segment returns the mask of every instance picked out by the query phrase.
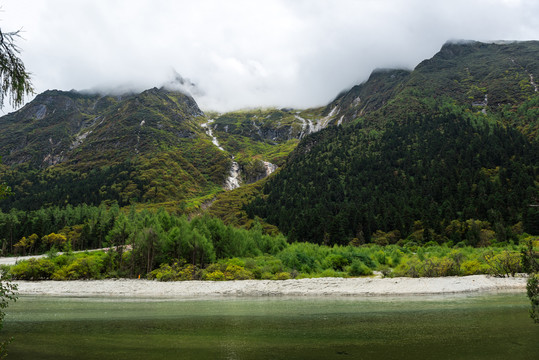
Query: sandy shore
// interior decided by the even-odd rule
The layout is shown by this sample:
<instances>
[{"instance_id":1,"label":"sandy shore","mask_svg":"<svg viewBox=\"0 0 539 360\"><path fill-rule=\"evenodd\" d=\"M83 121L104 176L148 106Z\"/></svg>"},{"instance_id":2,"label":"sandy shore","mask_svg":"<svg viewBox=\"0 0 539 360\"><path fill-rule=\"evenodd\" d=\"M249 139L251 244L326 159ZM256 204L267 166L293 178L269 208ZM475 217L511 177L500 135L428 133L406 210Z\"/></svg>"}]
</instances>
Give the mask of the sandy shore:
<instances>
[{"instance_id":1,"label":"sandy shore","mask_svg":"<svg viewBox=\"0 0 539 360\"><path fill-rule=\"evenodd\" d=\"M76 296L81 297L91 296L104 297L177 298L195 298L245 296L360 296L443 294L496 291L525 291L526 281L525 277L505 278L499 278L482 275L461 277L423 278L352 278L348 279L336 278L322 278L278 281L262 280L229 281L225 282L197 281L171 282L161 282L145 280L123 279L113 280L69 281L17 281L20 295Z\"/></svg>"}]
</instances>

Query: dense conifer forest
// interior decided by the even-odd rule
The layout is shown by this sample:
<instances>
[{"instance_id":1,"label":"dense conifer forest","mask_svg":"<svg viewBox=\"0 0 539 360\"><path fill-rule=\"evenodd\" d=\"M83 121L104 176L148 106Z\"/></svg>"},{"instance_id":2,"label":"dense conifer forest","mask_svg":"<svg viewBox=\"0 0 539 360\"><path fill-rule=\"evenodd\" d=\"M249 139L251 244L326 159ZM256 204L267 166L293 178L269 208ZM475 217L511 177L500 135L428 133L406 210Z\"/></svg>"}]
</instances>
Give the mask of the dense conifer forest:
<instances>
[{"instance_id":1,"label":"dense conifer forest","mask_svg":"<svg viewBox=\"0 0 539 360\"><path fill-rule=\"evenodd\" d=\"M537 210L533 205L538 195L537 186L539 146L514 128L504 126L489 117L446 102L430 104L430 111L423 113L411 113L398 122L389 123L384 131L364 129L361 123L346 127L332 127L306 138L290 156L287 164L276 177L266 183L263 195L248 205L247 210L251 216L256 215L275 225L293 241L307 241L322 244L347 244L353 239L362 243L370 242L375 231L398 232L403 239L411 235L421 244L432 240L441 243L449 241L456 243L463 241L469 245L488 245L491 240L503 241L512 236L511 227L519 222L528 233L537 233L539 229ZM484 222L475 235L457 236L453 229L473 219ZM481 228L495 232L497 237L480 240Z\"/></svg>"}]
</instances>

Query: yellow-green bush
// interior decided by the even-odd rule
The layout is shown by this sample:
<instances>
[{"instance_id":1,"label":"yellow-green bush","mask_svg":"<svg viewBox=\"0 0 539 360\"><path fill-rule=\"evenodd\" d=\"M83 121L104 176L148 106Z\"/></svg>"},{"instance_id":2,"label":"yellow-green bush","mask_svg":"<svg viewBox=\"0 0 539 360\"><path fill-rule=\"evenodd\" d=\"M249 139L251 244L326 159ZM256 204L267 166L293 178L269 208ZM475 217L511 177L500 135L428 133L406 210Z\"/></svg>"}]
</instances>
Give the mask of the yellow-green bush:
<instances>
[{"instance_id":1,"label":"yellow-green bush","mask_svg":"<svg viewBox=\"0 0 539 360\"><path fill-rule=\"evenodd\" d=\"M446 257L442 258L432 257L425 260L422 266L419 271L419 276L430 277L455 276L459 274L459 269L457 265L454 260Z\"/></svg>"},{"instance_id":2,"label":"yellow-green bush","mask_svg":"<svg viewBox=\"0 0 539 360\"><path fill-rule=\"evenodd\" d=\"M88 256L86 257L78 258L73 261L69 265L62 267L54 272L51 277L51 279L56 280L65 280L88 279L98 279L102 277L101 271L103 267L102 261L99 257L95 256Z\"/></svg>"},{"instance_id":3,"label":"yellow-green bush","mask_svg":"<svg viewBox=\"0 0 539 360\"><path fill-rule=\"evenodd\" d=\"M226 268L224 275L226 280L243 280L254 279L254 275L251 271L247 270L243 267L238 265L229 264Z\"/></svg>"},{"instance_id":4,"label":"yellow-green bush","mask_svg":"<svg viewBox=\"0 0 539 360\"><path fill-rule=\"evenodd\" d=\"M287 280L291 278L291 276L289 272L280 272L276 274L275 273L274 278L276 280Z\"/></svg>"},{"instance_id":5,"label":"yellow-green bush","mask_svg":"<svg viewBox=\"0 0 539 360\"><path fill-rule=\"evenodd\" d=\"M270 280L274 278L274 275L272 273L268 272L263 272L261 275L261 279L266 280Z\"/></svg>"},{"instance_id":6,"label":"yellow-green bush","mask_svg":"<svg viewBox=\"0 0 539 360\"><path fill-rule=\"evenodd\" d=\"M485 264L480 263L477 259L472 259L474 260L469 260L465 261L461 264L460 271L460 275L474 275L481 274L485 273L488 269Z\"/></svg>"},{"instance_id":7,"label":"yellow-green bush","mask_svg":"<svg viewBox=\"0 0 539 360\"><path fill-rule=\"evenodd\" d=\"M419 277L420 275L422 263L415 257L413 257L402 261L394 270L391 275L398 277Z\"/></svg>"},{"instance_id":8,"label":"yellow-green bush","mask_svg":"<svg viewBox=\"0 0 539 360\"><path fill-rule=\"evenodd\" d=\"M522 271L521 266L521 258L520 253L505 250L497 255L489 254L485 255L485 259L487 263L490 267L490 272L495 276L513 276L517 273Z\"/></svg>"},{"instance_id":9,"label":"yellow-green bush","mask_svg":"<svg viewBox=\"0 0 539 360\"><path fill-rule=\"evenodd\" d=\"M325 270L318 275L321 277L338 277L342 278L344 277L348 277L348 275L346 272L333 270L334 269L327 269Z\"/></svg>"},{"instance_id":10,"label":"yellow-green bush","mask_svg":"<svg viewBox=\"0 0 539 360\"><path fill-rule=\"evenodd\" d=\"M219 270L216 270L210 273L206 273L203 278L204 280L213 281L222 281L226 280L225 275L224 273Z\"/></svg>"},{"instance_id":11,"label":"yellow-green bush","mask_svg":"<svg viewBox=\"0 0 539 360\"><path fill-rule=\"evenodd\" d=\"M14 279L23 280L38 280L49 279L55 270L55 266L52 260L45 258L41 258L39 259L31 259L17 263L16 265L12 266L8 274L10 276Z\"/></svg>"},{"instance_id":12,"label":"yellow-green bush","mask_svg":"<svg viewBox=\"0 0 539 360\"><path fill-rule=\"evenodd\" d=\"M176 262L172 265L166 264L162 264L158 269L154 270L148 275L148 279L154 279L160 281L177 281L194 280L197 275L197 269L194 265L190 264L185 264Z\"/></svg>"}]
</instances>

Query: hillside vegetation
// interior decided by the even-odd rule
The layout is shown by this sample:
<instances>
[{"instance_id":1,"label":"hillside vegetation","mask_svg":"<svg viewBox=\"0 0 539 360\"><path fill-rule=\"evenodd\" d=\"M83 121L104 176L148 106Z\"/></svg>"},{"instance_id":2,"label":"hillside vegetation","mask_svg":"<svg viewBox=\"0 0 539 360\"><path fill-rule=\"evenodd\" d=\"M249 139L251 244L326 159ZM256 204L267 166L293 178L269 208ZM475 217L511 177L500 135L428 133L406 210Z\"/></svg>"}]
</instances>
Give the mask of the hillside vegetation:
<instances>
[{"instance_id":1,"label":"hillside vegetation","mask_svg":"<svg viewBox=\"0 0 539 360\"><path fill-rule=\"evenodd\" d=\"M222 114L202 112L192 97L163 88L116 96L47 90L19 111L0 118L0 179L12 188L12 194L0 202L0 237L3 254L52 253L44 266L50 270L44 278L76 278L81 273L65 267L94 261L97 267L90 277L137 276L141 274L160 279L195 278L199 279L260 278L282 278L308 276L356 276L382 270L386 275L433 276L492 272L494 258L517 266L521 241L539 235L539 90L534 79L539 78L539 45L538 41L494 44L471 42L445 44L438 53L412 70L375 70L367 81L340 94L327 106L314 109L248 109ZM84 250L108 245L115 247L106 254L53 256L57 250ZM237 166L240 188L225 192L225 183ZM22 278L40 264L35 263L11 275ZM277 168L269 178L267 170Z\"/></svg>"},{"instance_id":2,"label":"hillside vegetation","mask_svg":"<svg viewBox=\"0 0 539 360\"><path fill-rule=\"evenodd\" d=\"M367 82L340 96L325 109L336 109L337 117L344 116L349 125L329 128L304 138L277 175L266 183L262 194L246 206L247 213L275 225L293 241L305 241L328 244L366 243L380 237L391 243L405 238L421 244L432 240L441 243L463 241L470 245L486 245L509 238L515 226L533 234L539 233L539 153L537 137L537 105L539 98L533 75L538 73L539 42L488 44L471 42L459 44L446 44L434 57L419 64L414 71L376 71ZM467 233L467 221L478 223L470 236L455 236L454 227L461 233ZM378 236L386 233L394 234L388 237Z\"/></svg>"},{"instance_id":3,"label":"hillside vegetation","mask_svg":"<svg viewBox=\"0 0 539 360\"><path fill-rule=\"evenodd\" d=\"M1 202L3 209L15 208L30 210L45 206L87 203L97 205L104 201L115 201L122 205L136 203L178 201L219 191L230 166L230 158L213 145L199 125L203 115L193 99L183 94L171 92L164 89L151 89L140 94L118 97L87 95L74 92L49 91L42 94L18 112L3 117L0 123L0 150L3 154L2 178L12 186L14 195Z\"/></svg>"}]
</instances>

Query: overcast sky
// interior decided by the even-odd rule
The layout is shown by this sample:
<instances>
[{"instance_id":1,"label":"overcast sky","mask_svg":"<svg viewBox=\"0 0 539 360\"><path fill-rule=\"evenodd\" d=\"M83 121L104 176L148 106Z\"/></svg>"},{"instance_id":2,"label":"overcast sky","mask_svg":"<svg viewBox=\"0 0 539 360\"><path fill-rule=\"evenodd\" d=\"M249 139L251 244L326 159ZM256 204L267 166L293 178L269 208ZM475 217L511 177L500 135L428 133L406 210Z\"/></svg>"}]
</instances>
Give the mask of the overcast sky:
<instances>
[{"instance_id":1,"label":"overcast sky","mask_svg":"<svg viewBox=\"0 0 539 360\"><path fill-rule=\"evenodd\" d=\"M423 59L432 57L448 39L499 40L522 40L539 39L539 1L533 0L301 0L217 0L159 1L139 0L1 0L0 27L3 31L22 29L24 38L18 41L27 70L31 72L36 93L49 89L70 90L128 88L139 90L161 85L172 79L175 71L195 83L201 92L194 95L202 109L223 111L247 107L270 106L303 108L328 104L340 91L366 80L372 69L383 67L412 68Z\"/></svg>"}]
</instances>

